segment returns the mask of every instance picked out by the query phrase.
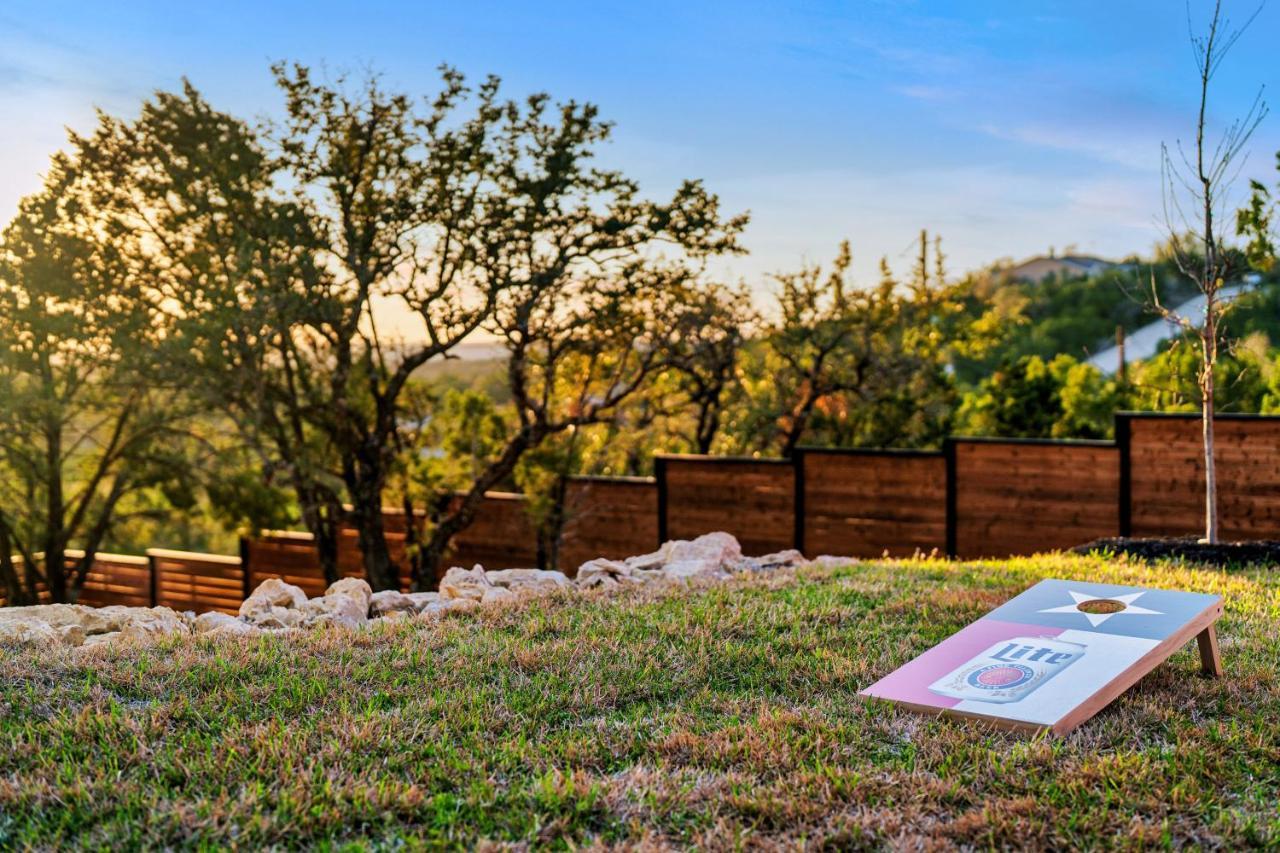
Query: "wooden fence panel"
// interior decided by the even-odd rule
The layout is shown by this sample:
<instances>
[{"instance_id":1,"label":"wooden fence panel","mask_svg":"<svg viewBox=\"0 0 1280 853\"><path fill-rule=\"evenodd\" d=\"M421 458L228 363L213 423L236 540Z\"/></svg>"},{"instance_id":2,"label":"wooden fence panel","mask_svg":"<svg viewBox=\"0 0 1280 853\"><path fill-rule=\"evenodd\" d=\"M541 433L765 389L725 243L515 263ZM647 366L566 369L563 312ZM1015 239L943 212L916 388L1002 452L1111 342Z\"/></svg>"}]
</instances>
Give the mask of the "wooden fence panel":
<instances>
[{"instance_id":1,"label":"wooden fence panel","mask_svg":"<svg viewBox=\"0 0 1280 853\"><path fill-rule=\"evenodd\" d=\"M149 549L147 553L155 573L156 605L169 607L178 611L191 610L196 612L217 611L236 614L244 597L245 579L241 558L237 557L157 549Z\"/></svg>"},{"instance_id":2,"label":"wooden fence panel","mask_svg":"<svg viewBox=\"0 0 1280 853\"><path fill-rule=\"evenodd\" d=\"M250 576L248 586L251 591L264 581L274 577L299 587L310 597L322 596L326 586L311 534L287 531L267 531L258 537L244 540L242 549Z\"/></svg>"},{"instance_id":3,"label":"wooden fence panel","mask_svg":"<svg viewBox=\"0 0 1280 853\"><path fill-rule=\"evenodd\" d=\"M442 569L452 566L468 568L478 563L488 569L529 568L537 565L536 531L526 512L524 496L518 494L489 491L485 496L471 525L454 538L453 545Z\"/></svg>"},{"instance_id":4,"label":"wooden fence panel","mask_svg":"<svg viewBox=\"0 0 1280 853\"><path fill-rule=\"evenodd\" d=\"M865 557L910 556L917 552L943 551L946 547L946 465L943 453L919 451L864 451L802 450L798 459L800 500L797 510L803 518L802 549L809 556L824 554Z\"/></svg>"},{"instance_id":5,"label":"wooden fence panel","mask_svg":"<svg viewBox=\"0 0 1280 853\"><path fill-rule=\"evenodd\" d=\"M658 493L656 483L652 478L612 478L576 477L569 480L566 497L566 519L562 535L558 568L573 577L582 563L600 557L619 559L651 552L658 546Z\"/></svg>"},{"instance_id":6,"label":"wooden fence panel","mask_svg":"<svg viewBox=\"0 0 1280 853\"><path fill-rule=\"evenodd\" d=\"M1201 422L1198 415L1124 415L1117 415L1117 436L1123 448L1127 440L1128 486L1120 515L1127 515L1128 533L1134 536L1203 536L1205 525L1204 492L1204 467ZM1218 415L1215 419L1215 459L1217 467L1220 535L1224 540L1280 538L1280 417Z\"/></svg>"},{"instance_id":7,"label":"wooden fence panel","mask_svg":"<svg viewBox=\"0 0 1280 853\"><path fill-rule=\"evenodd\" d=\"M759 555L795 547L795 468L785 460L720 458L696 456L663 456L656 459L662 536L666 539L691 539L708 532L725 531L737 537L745 554Z\"/></svg>"},{"instance_id":8,"label":"wooden fence panel","mask_svg":"<svg viewBox=\"0 0 1280 853\"><path fill-rule=\"evenodd\" d=\"M954 553L961 558L1021 555L1071 547L1118 533L1119 452L1113 443L958 439L952 442L951 508L953 513Z\"/></svg>"},{"instance_id":9,"label":"wooden fence panel","mask_svg":"<svg viewBox=\"0 0 1280 853\"><path fill-rule=\"evenodd\" d=\"M152 607L152 582L150 562L147 557L106 553L98 553L87 575L78 600L80 604L97 607L117 605L135 607ZM79 559L83 557L83 551L69 552L67 553L69 569Z\"/></svg>"}]
</instances>

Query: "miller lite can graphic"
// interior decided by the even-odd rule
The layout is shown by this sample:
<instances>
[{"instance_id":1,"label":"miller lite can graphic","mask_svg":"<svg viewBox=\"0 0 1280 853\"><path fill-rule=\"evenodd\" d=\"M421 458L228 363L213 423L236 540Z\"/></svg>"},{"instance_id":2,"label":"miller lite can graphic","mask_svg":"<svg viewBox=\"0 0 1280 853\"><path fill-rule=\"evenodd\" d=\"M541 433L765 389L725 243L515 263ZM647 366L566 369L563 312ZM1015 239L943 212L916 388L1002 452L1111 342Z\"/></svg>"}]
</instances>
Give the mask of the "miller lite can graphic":
<instances>
[{"instance_id":1,"label":"miller lite can graphic","mask_svg":"<svg viewBox=\"0 0 1280 853\"><path fill-rule=\"evenodd\" d=\"M930 692L949 697L993 703L1011 703L1021 701L1055 676L1084 656L1086 649L1085 645L1044 637L1017 637L1000 641L929 686Z\"/></svg>"}]
</instances>

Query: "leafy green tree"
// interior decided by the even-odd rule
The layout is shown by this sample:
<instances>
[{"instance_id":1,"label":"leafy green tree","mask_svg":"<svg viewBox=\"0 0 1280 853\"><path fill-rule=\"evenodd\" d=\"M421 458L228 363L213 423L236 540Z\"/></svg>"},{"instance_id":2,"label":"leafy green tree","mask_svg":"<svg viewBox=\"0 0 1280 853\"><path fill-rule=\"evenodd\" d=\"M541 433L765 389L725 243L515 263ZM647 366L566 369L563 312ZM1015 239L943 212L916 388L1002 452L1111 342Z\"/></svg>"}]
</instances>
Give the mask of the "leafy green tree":
<instances>
[{"instance_id":1,"label":"leafy green tree","mask_svg":"<svg viewBox=\"0 0 1280 853\"><path fill-rule=\"evenodd\" d=\"M1267 272L1275 268L1277 256L1277 237L1274 231L1276 207L1269 190L1263 182L1255 180L1251 182L1251 198L1246 206L1237 212L1237 234L1248 239L1245 251L1247 259L1256 269ZM1280 172L1280 152L1276 152L1276 169Z\"/></svg>"},{"instance_id":2,"label":"leafy green tree","mask_svg":"<svg viewBox=\"0 0 1280 853\"><path fill-rule=\"evenodd\" d=\"M314 536L325 578L336 581L339 532L344 520L340 446L323 426L335 410L335 395L347 400L351 388L331 382L344 332L342 294L320 256L321 243L304 201L277 192L281 164L270 156L257 129L211 107L189 83L180 93L157 93L133 123L103 116L95 133L76 142L80 153L112 176L93 201L110 216L131 263L144 273L145 297L155 309L174 317L168 335L158 343L168 370L158 377L234 427L243 447L257 460L261 482L253 488L238 474L235 486L210 484L218 512L247 516L252 528L279 522L278 512L263 513L265 494L283 484L294 494L303 523Z\"/></svg>"},{"instance_id":3,"label":"leafy green tree","mask_svg":"<svg viewBox=\"0 0 1280 853\"><path fill-rule=\"evenodd\" d=\"M19 213L0 238L0 401L0 567L0 581L10 604L35 604L43 589L54 602L75 602L103 541L128 514L129 500L161 484L177 489L186 466L174 452L175 423L181 414L172 397L150 387L148 363L162 333L162 319L149 309L126 257L120 252L114 225L98 216L92 198L105 176L79 157L56 155L42 191L22 201ZM83 551L82 557L67 559L71 547Z\"/></svg>"},{"instance_id":4,"label":"leafy green tree","mask_svg":"<svg viewBox=\"0 0 1280 853\"><path fill-rule=\"evenodd\" d=\"M957 416L959 428L965 434L1007 437L1104 438L1111 434L1113 413L1123 407L1123 394L1114 381L1106 379L1097 369L1062 353L1047 363L1038 356L1023 356L999 368L964 397Z\"/></svg>"}]
</instances>

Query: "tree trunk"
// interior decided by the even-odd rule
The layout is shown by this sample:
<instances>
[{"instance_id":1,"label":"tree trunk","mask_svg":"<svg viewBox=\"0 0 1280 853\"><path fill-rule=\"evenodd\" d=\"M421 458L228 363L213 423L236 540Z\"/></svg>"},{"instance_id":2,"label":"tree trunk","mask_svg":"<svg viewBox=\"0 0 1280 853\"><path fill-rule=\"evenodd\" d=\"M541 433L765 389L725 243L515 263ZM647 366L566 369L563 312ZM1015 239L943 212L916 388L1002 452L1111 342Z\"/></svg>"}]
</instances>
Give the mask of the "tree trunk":
<instances>
[{"instance_id":1,"label":"tree trunk","mask_svg":"<svg viewBox=\"0 0 1280 853\"><path fill-rule=\"evenodd\" d=\"M548 515L537 531L537 568L542 569L558 569L560 548L567 519L565 502L567 496L568 476L561 475L557 477L552 489L552 504Z\"/></svg>"},{"instance_id":2,"label":"tree trunk","mask_svg":"<svg viewBox=\"0 0 1280 853\"><path fill-rule=\"evenodd\" d=\"M1205 470L1205 541L1210 544L1217 544L1219 536L1219 527L1217 498L1216 469L1214 449L1214 399L1215 383L1213 373L1213 361L1206 357L1202 382L1202 429ZM1206 332L1214 333L1212 321L1206 323Z\"/></svg>"},{"instance_id":3,"label":"tree trunk","mask_svg":"<svg viewBox=\"0 0 1280 853\"><path fill-rule=\"evenodd\" d=\"M375 447L360 454L362 458L351 460L344 473L353 507L351 519L357 530L365 577L374 591L399 590L399 570L391 557L386 537L382 508L382 498L385 482L385 474L379 449Z\"/></svg>"},{"instance_id":4,"label":"tree trunk","mask_svg":"<svg viewBox=\"0 0 1280 853\"><path fill-rule=\"evenodd\" d=\"M326 585L330 585L340 579L338 560L338 546L340 530L344 513L340 505L316 495L314 490L299 488L297 491L302 508L302 520L304 525L312 535L319 561Z\"/></svg>"},{"instance_id":5,"label":"tree trunk","mask_svg":"<svg viewBox=\"0 0 1280 853\"><path fill-rule=\"evenodd\" d=\"M437 519L427 540L420 550L419 576L415 582L415 590L430 590L436 588L446 554L455 536L471 524L485 493L511 474L524 452L538 445L546 436L546 429L530 425L522 428L508 443L500 456L475 479L470 490L464 494L455 506L447 506L443 515Z\"/></svg>"}]
</instances>

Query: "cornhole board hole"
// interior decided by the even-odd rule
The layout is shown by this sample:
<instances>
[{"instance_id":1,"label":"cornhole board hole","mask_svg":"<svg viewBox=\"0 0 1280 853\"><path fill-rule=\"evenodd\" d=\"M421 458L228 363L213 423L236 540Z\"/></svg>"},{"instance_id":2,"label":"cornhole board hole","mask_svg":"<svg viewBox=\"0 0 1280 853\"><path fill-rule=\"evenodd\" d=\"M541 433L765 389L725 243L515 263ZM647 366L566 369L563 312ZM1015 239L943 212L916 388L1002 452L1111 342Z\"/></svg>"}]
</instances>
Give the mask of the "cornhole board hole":
<instances>
[{"instance_id":1,"label":"cornhole board hole","mask_svg":"<svg viewBox=\"0 0 1280 853\"><path fill-rule=\"evenodd\" d=\"M1221 596L1047 578L860 692L860 696L884 699L914 711L987 721L1003 728L1032 731L1047 729L1063 735L1087 720L1196 636L1205 674L1222 675L1214 624L1224 610Z\"/></svg>"}]
</instances>

